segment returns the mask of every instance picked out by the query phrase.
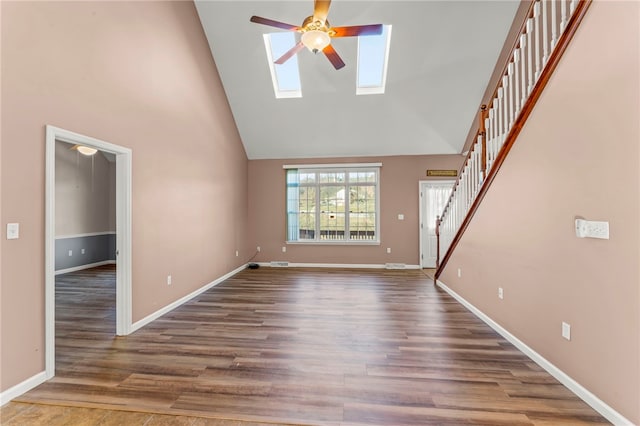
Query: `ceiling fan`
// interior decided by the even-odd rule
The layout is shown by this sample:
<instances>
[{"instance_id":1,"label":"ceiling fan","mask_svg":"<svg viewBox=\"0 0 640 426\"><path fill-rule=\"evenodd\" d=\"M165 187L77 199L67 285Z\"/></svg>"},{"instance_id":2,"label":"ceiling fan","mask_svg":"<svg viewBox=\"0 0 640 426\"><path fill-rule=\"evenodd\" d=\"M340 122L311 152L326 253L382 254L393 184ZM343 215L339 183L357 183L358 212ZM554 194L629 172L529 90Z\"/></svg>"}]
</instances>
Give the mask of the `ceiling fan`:
<instances>
[{"instance_id":1,"label":"ceiling fan","mask_svg":"<svg viewBox=\"0 0 640 426\"><path fill-rule=\"evenodd\" d=\"M383 24L378 24L338 27L331 27L327 18L331 0L314 0L314 10L313 15L307 17L303 22L301 26L297 26L273 20L256 16L251 16L250 21L252 22L301 33L301 40L292 48L275 61L276 64L282 64L306 47L311 51L315 53L322 51L335 68L339 69L345 66L345 64L340 57L331 44L331 38L342 37L380 35L383 30Z\"/></svg>"}]
</instances>

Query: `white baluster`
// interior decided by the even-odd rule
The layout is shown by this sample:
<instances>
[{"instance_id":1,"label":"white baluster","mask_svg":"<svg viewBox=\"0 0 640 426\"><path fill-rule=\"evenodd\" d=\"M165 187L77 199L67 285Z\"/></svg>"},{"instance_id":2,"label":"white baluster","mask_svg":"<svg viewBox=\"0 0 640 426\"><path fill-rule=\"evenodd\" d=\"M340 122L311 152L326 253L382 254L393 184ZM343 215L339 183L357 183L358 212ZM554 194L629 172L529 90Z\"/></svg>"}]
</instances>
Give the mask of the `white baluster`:
<instances>
[{"instance_id":1,"label":"white baluster","mask_svg":"<svg viewBox=\"0 0 640 426\"><path fill-rule=\"evenodd\" d=\"M526 28L527 30L527 70L528 68L527 76L527 80L528 84L526 93L527 93L526 97L528 97L532 90L534 85L533 78L533 68L534 64L533 57L533 49L532 36L534 25L534 20L531 18L527 20Z\"/></svg>"},{"instance_id":2,"label":"white baluster","mask_svg":"<svg viewBox=\"0 0 640 426\"><path fill-rule=\"evenodd\" d=\"M490 112L491 116L490 117L492 131L491 148L490 150L491 154L491 163L493 164L497 154L497 136L498 138L497 129L497 119L495 113L495 107L496 103L494 99L493 106Z\"/></svg>"},{"instance_id":3,"label":"white baluster","mask_svg":"<svg viewBox=\"0 0 640 426\"><path fill-rule=\"evenodd\" d=\"M498 147L499 134L498 125L497 104L497 99L494 99L493 103L492 114L493 112L492 122L493 132L492 130L493 135L492 146L492 162L497 157Z\"/></svg>"},{"instance_id":4,"label":"white baluster","mask_svg":"<svg viewBox=\"0 0 640 426\"><path fill-rule=\"evenodd\" d=\"M527 39L525 34L520 35L520 61L521 65L520 76L520 97L518 100L519 106L518 110L522 110L520 109L523 108L526 98L527 83L526 72L526 59Z\"/></svg>"},{"instance_id":5,"label":"white baluster","mask_svg":"<svg viewBox=\"0 0 640 426\"><path fill-rule=\"evenodd\" d=\"M548 4L549 0L541 0L542 4L542 17L541 15L542 20L543 30L542 37L543 49L542 68L546 65L548 58L549 53L548 50L549 39L548 22L549 17L548 8Z\"/></svg>"},{"instance_id":6,"label":"white baluster","mask_svg":"<svg viewBox=\"0 0 640 426\"><path fill-rule=\"evenodd\" d=\"M573 14L577 6L578 2L578 0L571 0L570 5L570 15L574 15Z\"/></svg>"},{"instance_id":7,"label":"white baluster","mask_svg":"<svg viewBox=\"0 0 640 426\"><path fill-rule=\"evenodd\" d=\"M469 209L472 202L473 196L473 188L475 184L475 174L474 153L473 151L470 160L468 174L469 172L469 188L467 204L464 214L465 216Z\"/></svg>"},{"instance_id":8,"label":"white baluster","mask_svg":"<svg viewBox=\"0 0 640 426\"><path fill-rule=\"evenodd\" d=\"M551 41L550 45L552 51L555 46L558 40L557 29L558 24L557 21L557 0L551 0ZM564 0L561 1L564 2Z\"/></svg>"},{"instance_id":9,"label":"white baluster","mask_svg":"<svg viewBox=\"0 0 640 426\"><path fill-rule=\"evenodd\" d=\"M460 207L461 213L460 211L461 214L462 210L466 210L468 199L468 161L467 163L464 170L465 175L464 178L464 183L461 194L462 198ZM462 218L461 215L458 218L458 223L460 223Z\"/></svg>"},{"instance_id":10,"label":"white baluster","mask_svg":"<svg viewBox=\"0 0 640 426\"><path fill-rule=\"evenodd\" d=\"M469 201L471 198L471 184L474 182L471 182L471 164L467 163L466 178L467 182L467 186L465 195L464 200L464 208L462 214L462 216L460 216L460 224L464 220L464 216L469 208ZM471 158L468 159L471 160Z\"/></svg>"},{"instance_id":11,"label":"white baluster","mask_svg":"<svg viewBox=\"0 0 640 426\"><path fill-rule=\"evenodd\" d=\"M482 166L482 142L481 144L482 138L482 134L479 134L478 136L476 161L478 165L477 167L478 169L478 186L479 188L482 184L483 180L483 174L484 172Z\"/></svg>"},{"instance_id":12,"label":"white baluster","mask_svg":"<svg viewBox=\"0 0 640 426\"><path fill-rule=\"evenodd\" d=\"M510 62L507 68L508 83L509 93L508 100L509 98L509 130L512 128L514 120L515 112L515 102L514 85L513 76L515 67L513 62Z\"/></svg>"},{"instance_id":13,"label":"white baluster","mask_svg":"<svg viewBox=\"0 0 640 426\"><path fill-rule=\"evenodd\" d=\"M567 9L567 0L561 0L561 18L560 29L560 33L561 35L564 31L568 22Z\"/></svg>"},{"instance_id":14,"label":"white baluster","mask_svg":"<svg viewBox=\"0 0 640 426\"><path fill-rule=\"evenodd\" d=\"M475 188L477 185L477 164L476 157L477 153L474 145L474 151L472 155L472 160L470 173L472 174L471 185L470 199L469 204L469 209L474 199L474 196Z\"/></svg>"},{"instance_id":15,"label":"white baluster","mask_svg":"<svg viewBox=\"0 0 640 426\"><path fill-rule=\"evenodd\" d=\"M482 168L482 135L478 135L478 140L476 152L477 175L477 180L476 195L479 188L482 184L483 180L483 174L484 172Z\"/></svg>"},{"instance_id":16,"label":"white baluster","mask_svg":"<svg viewBox=\"0 0 640 426\"><path fill-rule=\"evenodd\" d=\"M480 177L481 165L479 161L479 157L481 149L478 149L477 142L474 145L474 169L473 167L474 173L474 188L473 192L474 196L471 198L475 199L475 195L476 189L480 183Z\"/></svg>"},{"instance_id":17,"label":"white baluster","mask_svg":"<svg viewBox=\"0 0 640 426\"><path fill-rule=\"evenodd\" d=\"M490 110L485 121L485 141L486 150L485 154L486 168L485 173L482 179L486 178L491 166L491 149L490 145L491 135L491 119L490 121L491 110Z\"/></svg>"},{"instance_id":18,"label":"white baluster","mask_svg":"<svg viewBox=\"0 0 640 426\"><path fill-rule=\"evenodd\" d=\"M535 43L535 82L538 79L541 72L541 58L540 35L540 3L537 1L534 5L534 13L535 29L534 33Z\"/></svg>"},{"instance_id":19,"label":"white baluster","mask_svg":"<svg viewBox=\"0 0 640 426\"><path fill-rule=\"evenodd\" d=\"M520 63L520 59L521 53L519 46L514 52L514 92L515 90L514 99L514 115L517 120L520 109L521 102L520 101L521 97L520 93L521 85Z\"/></svg>"},{"instance_id":20,"label":"white baluster","mask_svg":"<svg viewBox=\"0 0 640 426\"><path fill-rule=\"evenodd\" d=\"M503 101L502 103L504 89L501 87L497 90L498 95L497 99L498 103L496 110L497 120L497 124L498 146L498 150L502 146L504 135L502 123L503 119L502 109L503 105Z\"/></svg>"},{"instance_id":21,"label":"white baluster","mask_svg":"<svg viewBox=\"0 0 640 426\"><path fill-rule=\"evenodd\" d=\"M508 78L505 74L502 79L502 85L504 89L503 110L503 135L504 135L502 143L505 141L508 134L509 128L509 101Z\"/></svg>"}]
</instances>

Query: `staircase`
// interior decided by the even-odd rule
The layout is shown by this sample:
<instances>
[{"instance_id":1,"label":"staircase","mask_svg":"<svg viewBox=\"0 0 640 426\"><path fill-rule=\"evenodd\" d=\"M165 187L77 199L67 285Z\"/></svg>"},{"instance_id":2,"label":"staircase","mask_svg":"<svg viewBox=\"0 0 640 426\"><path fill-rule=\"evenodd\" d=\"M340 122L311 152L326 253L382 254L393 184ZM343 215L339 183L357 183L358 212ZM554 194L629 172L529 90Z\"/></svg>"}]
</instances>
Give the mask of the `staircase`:
<instances>
[{"instance_id":1,"label":"staircase","mask_svg":"<svg viewBox=\"0 0 640 426\"><path fill-rule=\"evenodd\" d=\"M435 279L438 279L484 197L561 58L591 4L591 0L533 0L508 60L503 69L502 77L495 89L488 105L482 105L479 123L470 149L445 208L436 221L437 257Z\"/></svg>"}]
</instances>

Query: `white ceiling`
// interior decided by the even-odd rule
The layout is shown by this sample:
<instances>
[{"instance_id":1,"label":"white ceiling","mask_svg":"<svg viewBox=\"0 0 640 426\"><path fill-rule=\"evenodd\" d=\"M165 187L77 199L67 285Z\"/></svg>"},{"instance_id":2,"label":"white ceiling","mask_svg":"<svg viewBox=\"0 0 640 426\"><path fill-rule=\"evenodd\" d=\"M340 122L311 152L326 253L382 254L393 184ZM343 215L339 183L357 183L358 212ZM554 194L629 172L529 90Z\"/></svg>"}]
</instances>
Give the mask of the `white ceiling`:
<instances>
[{"instance_id":1,"label":"white ceiling","mask_svg":"<svg viewBox=\"0 0 640 426\"><path fill-rule=\"evenodd\" d=\"M328 18L333 26L342 26L379 23L393 25L386 90L384 95L355 95L357 40L353 38L333 39L332 43L347 66L337 72L322 54L315 55L305 49L298 54L303 98L275 99L262 34L281 30L249 22L249 18L254 15L298 25L313 11L313 0L281 1L196 1L196 6L249 159L398 155L447 154L460 153L519 5L518 0L496 1L359 1L333 0Z\"/></svg>"}]
</instances>

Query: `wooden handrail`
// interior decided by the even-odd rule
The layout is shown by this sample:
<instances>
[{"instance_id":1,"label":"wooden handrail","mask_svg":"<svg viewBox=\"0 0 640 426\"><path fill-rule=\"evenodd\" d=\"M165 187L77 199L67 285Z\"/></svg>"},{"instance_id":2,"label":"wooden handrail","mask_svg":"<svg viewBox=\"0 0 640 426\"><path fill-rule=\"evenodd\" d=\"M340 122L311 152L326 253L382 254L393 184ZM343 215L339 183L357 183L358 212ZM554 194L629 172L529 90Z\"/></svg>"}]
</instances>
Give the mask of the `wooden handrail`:
<instances>
[{"instance_id":1,"label":"wooden handrail","mask_svg":"<svg viewBox=\"0 0 640 426\"><path fill-rule=\"evenodd\" d=\"M447 264L454 250L468 226L511 149L524 125L562 57L593 0L580 0L576 6L564 30L560 36L532 90L510 129L502 146L489 170L483 169L485 173L484 179L474 200L465 216L441 261L437 262L437 268L434 277L434 281L439 278ZM444 210L437 223L436 231L438 238L438 261L440 256L439 238L442 219L450 208L454 195L453 191ZM464 170L472 154L473 144L461 169ZM486 147L485 137L483 137L483 164L487 165L484 160ZM503 84L499 83L494 92L494 100ZM513 57L512 53L504 69L508 69ZM458 186L462 177L460 173L454 189ZM479 127L478 135L482 134L481 129L486 130L483 125ZM514 51L519 47L519 40L514 46Z\"/></svg>"}]
</instances>

